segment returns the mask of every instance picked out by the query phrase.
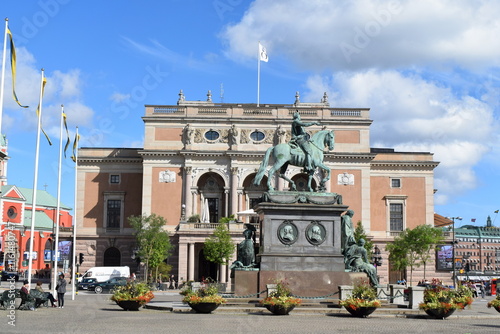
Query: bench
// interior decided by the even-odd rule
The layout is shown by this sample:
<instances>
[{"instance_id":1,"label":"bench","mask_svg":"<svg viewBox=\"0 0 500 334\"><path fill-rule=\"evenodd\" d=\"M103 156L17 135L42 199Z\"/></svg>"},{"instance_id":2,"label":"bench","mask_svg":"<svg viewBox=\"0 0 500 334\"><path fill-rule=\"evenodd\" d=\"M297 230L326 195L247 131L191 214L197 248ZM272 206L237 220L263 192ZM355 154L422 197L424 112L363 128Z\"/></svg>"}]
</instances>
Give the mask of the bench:
<instances>
[{"instance_id":1,"label":"bench","mask_svg":"<svg viewBox=\"0 0 500 334\"><path fill-rule=\"evenodd\" d=\"M29 295L23 292L19 288L14 290L6 290L2 293L0 301L0 306L6 309L10 307L10 305L15 304L15 299L20 297L21 302L17 309L24 310L29 310L33 308L37 308L41 306L48 306L48 293L41 293L35 289L31 289Z\"/></svg>"},{"instance_id":2,"label":"bench","mask_svg":"<svg viewBox=\"0 0 500 334\"><path fill-rule=\"evenodd\" d=\"M0 306L4 308L4 309L8 309L13 303L15 306L15 298L19 298L20 296L19 289L14 289L16 290L6 290L2 293L0 301Z\"/></svg>"}]
</instances>

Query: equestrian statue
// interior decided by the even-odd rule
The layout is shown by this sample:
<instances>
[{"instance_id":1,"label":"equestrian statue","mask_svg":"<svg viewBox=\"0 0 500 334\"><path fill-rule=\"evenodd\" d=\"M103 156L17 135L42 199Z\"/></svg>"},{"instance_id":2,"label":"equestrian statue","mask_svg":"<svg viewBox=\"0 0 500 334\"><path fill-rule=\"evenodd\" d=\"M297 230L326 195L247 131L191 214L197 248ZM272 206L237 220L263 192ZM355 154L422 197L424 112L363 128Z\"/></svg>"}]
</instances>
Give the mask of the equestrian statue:
<instances>
[{"instance_id":1,"label":"equestrian statue","mask_svg":"<svg viewBox=\"0 0 500 334\"><path fill-rule=\"evenodd\" d=\"M330 168L324 164L323 159L324 155L323 151L326 146L331 151L334 147L334 131L322 130L316 133L309 139L304 127L321 124L318 122L302 122L299 112L295 112L293 117L292 128L292 139L287 143L283 143L269 148L266 152L264 158L254 179L254 185L258 186L261 182L268 166L270 155L274 160L274 165L269 169L267 183L268 191L273 191L272 181L272 177L279 169L279 177L289 182L292 190L297 191L295 182L287 177L285 173L289 165L304 167L304 172L308 174L308 178L307 191L312 192L313 190L311 184L314 173L319 166L325 173L325 177L321 180L318 191L326 191L325 183L330 179Z\"/></svg>"}]
</instances>

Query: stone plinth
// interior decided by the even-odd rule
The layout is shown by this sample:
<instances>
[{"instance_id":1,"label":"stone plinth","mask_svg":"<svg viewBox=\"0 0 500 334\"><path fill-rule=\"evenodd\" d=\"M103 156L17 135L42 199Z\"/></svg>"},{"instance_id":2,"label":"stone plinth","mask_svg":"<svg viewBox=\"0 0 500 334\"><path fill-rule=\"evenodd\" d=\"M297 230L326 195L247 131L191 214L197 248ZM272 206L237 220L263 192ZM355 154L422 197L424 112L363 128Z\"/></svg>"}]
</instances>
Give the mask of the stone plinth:
<instances>
[{"instance_id":1,"label":"stone plinth","mask_svg":"<svg viewBox=\"0 0 500 334\"><path fill-rule=\"evenodd\" d=\"M344 285L353 285L359 279L367 279L366 273L360 273L324 271L261 271L259 275L260 276L259 285L259 291L265 291L268 284L273 283L277 280L284 280L288 283L290 288L294 295L305 297L322 297L334 299L339 298L339 286Z\"/></svg>"},{"instance_id":2,"label":"stone plinth","mask_svg":"<svg viewBox=\"0 0 500 334\"><path fill-rule=\"evenodd\" d=\"M252 271L246 270L241 270L235 269L234 274L234 287L233 291L236 296L246 296L255 294L263 290L258 291L259 285L259 270L253 270Z\"/></svg>"},{"instance_id":3,"label":"stone plinth","mask_svg":"<svg viewBox=\"0 0 500 334\"><path fill-rule=\"evenodd\" d=\"M341 223L340 214L347 210L347 206L337 204L333 205L329 204L296 203L290 204L263 202L257 205L254 209L259 215L261 219L259 259L261 271L290 271L297 272L301 271L320 272L345 272L344 258L341 252L341 232L340 227ZM293 192L290 194L284 195L280 198L285 201L292 197L296 197ZM279 200L278 195L274 195L274 200Z\"/></svg>"}]
</instances>

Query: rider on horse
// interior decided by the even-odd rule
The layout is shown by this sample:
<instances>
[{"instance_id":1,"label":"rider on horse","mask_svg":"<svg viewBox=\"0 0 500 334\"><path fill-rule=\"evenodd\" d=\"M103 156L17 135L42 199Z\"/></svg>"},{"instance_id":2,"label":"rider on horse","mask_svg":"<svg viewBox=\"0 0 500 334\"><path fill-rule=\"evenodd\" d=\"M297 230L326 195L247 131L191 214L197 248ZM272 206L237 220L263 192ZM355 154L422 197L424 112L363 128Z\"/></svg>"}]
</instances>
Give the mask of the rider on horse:
<instances>
[{"instance_id":1,"label":"rider on horse","mask_svg":"<svg viewBox=\"0 0 500 334\"><path fill-rule=\"evenodd\" d=\"M300 113L297 110L294 114L293 119L291 131L292 137L289 143L292 148L297 145L301 148L305 155L304 168L307 173L313 171L313 166L311 165L311 161L310 157L312 153L309 139L306 132L303 127L308 127L314 125L320 125L320 122L313 122L305 123L301 121Z\"/></svg>"}]
</instances>

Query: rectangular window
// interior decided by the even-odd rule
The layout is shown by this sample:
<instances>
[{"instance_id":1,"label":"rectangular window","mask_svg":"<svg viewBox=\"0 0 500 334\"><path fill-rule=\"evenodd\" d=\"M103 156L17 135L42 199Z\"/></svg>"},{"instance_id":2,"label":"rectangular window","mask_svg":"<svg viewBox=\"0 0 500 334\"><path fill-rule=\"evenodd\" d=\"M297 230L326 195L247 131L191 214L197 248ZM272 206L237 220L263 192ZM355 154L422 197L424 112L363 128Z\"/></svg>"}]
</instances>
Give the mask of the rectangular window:
<instances>
[{"instance_id":1,"label":"rectangular window","mask_svg":"<svg viewBox=\"0 0 500 334\"><path fill-rule=\"evenodd\" d=\"M107 203L107 228L120 228L120 220L121 204L121 200L108 200Z\"/></svg>"},{"instance_id":2,"label":"rectangular window","mask_svg":"<svg viewBox=\"0 0 500 334\"><path fill-rule=\"evenodd\" d=\"M401 179L397 178L393 178L392 180L391 178L391 187L394 188L401 188Z\"/></svg>"},{"instance_id":3,"label":"rectangular window","mask_svg":"<svg viewBox=\"0 0 500 334\"><path fill-rule=\"evenodd\" d=\"M403 231L403 204L401 203L391 203L390 206L390 230L393 231Z\"/></svg>"},{"instance_id":4,"label":"rectangular window","mask_svg":"<svg viewBox=\"0 0 500 334\"><path fill-rule=\"evenodd\" d=\"M119 184L120 182L120 175L110 175L110 183L113 184Z\"/></svg>"}]
</instances>

